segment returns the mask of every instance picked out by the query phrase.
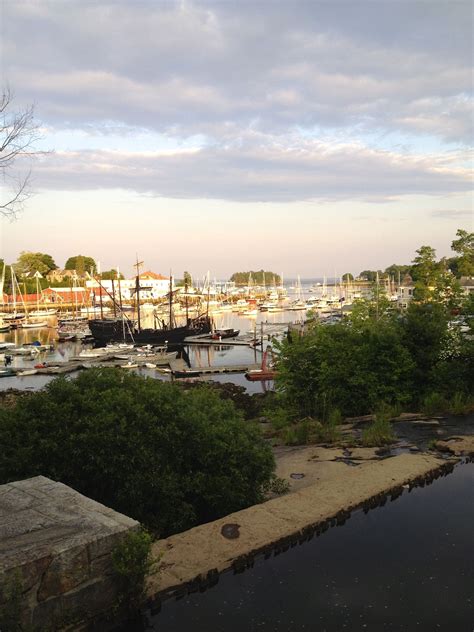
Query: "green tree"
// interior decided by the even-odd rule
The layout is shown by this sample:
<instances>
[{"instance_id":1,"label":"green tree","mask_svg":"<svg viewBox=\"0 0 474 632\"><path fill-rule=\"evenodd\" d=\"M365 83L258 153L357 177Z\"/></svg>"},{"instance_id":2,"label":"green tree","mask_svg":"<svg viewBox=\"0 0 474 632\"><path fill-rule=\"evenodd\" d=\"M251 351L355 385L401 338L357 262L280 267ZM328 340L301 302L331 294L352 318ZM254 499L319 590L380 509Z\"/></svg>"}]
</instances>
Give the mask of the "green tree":
<instances>
[{"instance_id":1,"label":"green tree","mask_svg":"<svg viewBox=\"0 0 474 632\"><path fill-rule=\"evenodd\" d=\"M451 245L452 250L456 252L459 256L457 259L457 276L474 276L474 233L469 233L462 229L458 229L456 235L459 238L453 241Z\"/></svg>"},{"instance_id":2,"label":"green tree","mask_svg":"<svg viewBox=\"0 0 474 632\"><path fill-rule=\"evenodd\" d=\"M410 354L415 364L414 381L420 391L429 390L433 381L433 371L442 354L448 330L449 316L445 306L436 302L426 303L411 302L401 321L403 344Z\"/></svg>"},{"instance_id":3,"label":"green tree","mask_svg":"<svg viewBox=\"0 0 474 632\"><path fill-rule=\"evenodd\" d=\"M264 271L263 269L258 271L237 272L232 274L230 281L234 282L238 285L248 285L250 277L257 285L262 285L264 281L267 286L273 283L278 284L281 282L281 277L277 274L271 271Z\"/></svg>"},{"instance_id":4,"label":"green tree","mask_svg":"<svg viewBox=\"0 0 474 632\"><path fill-rule=\"evenodd\" d=\"M343 282L352 281L354 280L354 277L352 273L348 272L343 274L342 277Z\"/></svg>"},{"instance_id":5,"label":"green tree","mask_svg":"<svg viewBox=\"0 0 474 632\"><path fill-rule=\"evenodd\" d=\"M14 408L0 409L0 484L41 474L71 486L82 493L138 520L163 535L182 530L262 501L264 487L271 477L274 467L272 450L256 425L244 421L232 402L223 400L212 389L200 388L186 392L174 385L108 368L95 368L83 373L73 380L59 378L49 383L44 390L18 400Z\"/></svg>"},{"instance_id":6,"label":"green tree","mask_svg":"<svg viewBox=\"0 0 474 632\"><path fill-rule=\"evenodd\" d=\"M119 278L121 279L121 280L125 278L121 272L118 276L117 274L117 270L115 269L110 269L112 270L105 271L101 273L100 278L103 280L115 280Z\"/></svg>"},{"instance_id":7,"label":"green tree","mask_svg":"<svg viewBox=\"0 0 474 632\"><path fill-rule=\"evenodd\" d=\"M394 278L397 282L399 275L401 280L403 280L403 277L407 274L411 274L411 265L403 265L393 264L385 269L384 274L389 276L390 278Z\"/></svg>"},{"instance_id":8,"label":"green tree","mask_svg":"<svg viewBox=\"0 0 474 632\"><path fill-rule=\"evenodd\" d=\"M417 255L413 260L412 271L412 276L415 285L414 296L415 300L424 301L428 300L432 297L434 289L438 280L441 268L439 264L436 260L436 252L431 246L422 246L416 251Z\"/></svg>"},{"instance_id":9,"label":"green tree","mask_svg":"<svg viewBox=\"0 0 474 632\"><path fill-rule=\"evenodd\" d=\"M91 257L80 255L76 255L78 256L69 257L65 264L65 269L70 270L76 270L79 274L83 274L84 272L95 273L96 269L96 264L95 260Z\"/></svg>"},{"instance_id":10,"label":"green tree","mask_svg":"<svg viewBox=\"0 0 474 632\"><path fill-rule=\"evenodd\" d=\"M380 278L382 276L383 272L380 270L376 271L374 270L365 270L361 272L360 271L359 278L364 279L370 282L374 282L375 281L377 276L377 271L378 273Z\"/></svg>"},{"instance_id":11,"label":"green tree","mask_svg":"<svg viewBox=\"0 0 474 632\"><path fill-rule=\"evenodd\" d=\"M182 287L187 285L190 289L193 285L193 283L191 274L187 271L185 271L182 279L179 280L175 283L176 287Z\"/></svg>"},{"instance_id":12,"label":"green tree","mask_svg":"<svg viewBox=\"0 0 474 632\"><path fill-rule=\"evenodd\" d=\"M316 324L303 336L294 336L279 345L277 388L282 394L288 408L300 416L317 416L325 418L328 411L336 407L345 415L365 414L371 412L382 401L392 404L403 404L411 399L412 374L414 366L409 354L402 344L399 328L395 320L377 321L371 319L354 327L350 322L328 326Z\"/></svg>"},{"instance_id":13,"label":"green tree","mask_svg":"<svg viewBox=\"0 0 474 632\"><path fill-rule=\"evenodd\" d=\"M21 275L28 273L34 273L37 271L44 275L45 275L52 270L56 269L57 267L51 255L43 253L37 252L36 253L27 251L22 251L14 267L16 272Z\"/></svg>"}]
</instances>

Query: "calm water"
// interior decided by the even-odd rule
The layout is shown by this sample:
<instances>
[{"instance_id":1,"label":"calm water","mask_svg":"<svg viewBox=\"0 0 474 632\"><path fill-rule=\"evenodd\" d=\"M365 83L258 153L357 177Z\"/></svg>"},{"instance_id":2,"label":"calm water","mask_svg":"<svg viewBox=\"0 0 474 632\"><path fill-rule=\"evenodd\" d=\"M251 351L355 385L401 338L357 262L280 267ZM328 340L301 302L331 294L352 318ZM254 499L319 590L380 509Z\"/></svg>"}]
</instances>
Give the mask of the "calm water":
<instances>
[{"instance_id":1,"label":"calm water","mask_svg":"<svg viewBox=\"0 0 474 632\"><path fill-rule=\"evenodd\" d=\"M472 632L474 628L474 464L465 464L456 468L453 473L424 488L417 488L396 500L368 513L356 512L344 526L331 529L318 538L267 560L259 559L253 568L242 574L225 573L214 588L182 599L165 601L161 612L151 620L152 629L161 632L250 632L264 630L275 632L298 632L381 631L421 631Z\"/></svg>"},{"instance_id":2,"label":"calm water","mask_svg":"<svg viewBox=\"0 0 474 632\"><path fill-rule=\"evenodd\" d=\"M48 327L36 330L30 329L20 329L0 334L0 342L13 342L18 346L38 340L43 344L55 345L53 351L37 355L33 358L22 356L14 356L12 366L16 368L31 368L39 362L67 361L70 357L77 356L86 347L80 342L57 343L56 317L51 317L48 321ZM262 358L261 350L244 346L222 345L193 345L186 347L193 369L211 366L258 364ZM246 317L230 312L212 314L217 328L233 327L240 330L242 337L249 337L256 331L259 338L262 324L264 322L264 333L270 335L285 331L285 326L281 323L298 322L303 318L304 312L282 312L271 314L263 312L253 317ZM30 389L35 390L41 388L55 376L35 375L20 377L8 377L0 379L0 390L11 388ZM221 382L230 382L245 387L248 392L261 392L273 387L272 383L248 382L243 374L225 374L221 375L208 376L208 379ZM166 380L170 378L151 370L139 369L140 374ZM143 312L143 326L153 326L152 312Z\"/></svg>"}]
</instances>

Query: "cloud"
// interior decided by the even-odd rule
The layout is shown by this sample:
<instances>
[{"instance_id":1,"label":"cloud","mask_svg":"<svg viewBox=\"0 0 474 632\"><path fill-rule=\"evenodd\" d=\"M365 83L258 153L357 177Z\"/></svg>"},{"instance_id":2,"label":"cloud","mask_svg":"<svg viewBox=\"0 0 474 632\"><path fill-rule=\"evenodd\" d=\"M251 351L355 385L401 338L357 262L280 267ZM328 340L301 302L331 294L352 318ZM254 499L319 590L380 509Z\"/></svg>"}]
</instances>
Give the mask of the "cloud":
<instances>
[{"instance_id":1,"label":"cloud","mask_svg":"<svg viewBox=\"0 0 474 632\"><path fill-rule=\"evenodd\" d=\"M293 145L284 143L284 139L263 137L257 134L243 143L159 152L88 151L62 152L46 156L37 163L35 170L35 185L41 189L72 190L114 188L123 188L166 198L220 199L239 201L285 202L311 200L363 200L386 202L407 195L444 195L471 190L472 186L469 170L458 166L454 156L406 156L392 152L371 150L358 144L337 145L315 141L299 142Z\"/></svg>"},{"instance_id":2,"label":"cloud","mask_svg":"<svg viewBox=\"0 0 474 632\"><path fill-rule=\"evenodd\" d=\"M207 134L220 144L222 130L235 129L235 139L246 129L259 129L268 133L281 133L297 127L353 127L433 135L446 141L467 144L472 140L471 99L472 18L469 3L386 2L308 3L140 2L35 2L26 0L4 5L3 53L5 72L24 100L37 102L38 115L48 124L57 127L98 125L111 121L179 136Z\"/></svg>"},{"instance_id":3,"label":"cloud","mask_svg":"<svg viewBox=\"0 0 474 632\"><path fill-rule=\"evenodd\" d=\"M430 213L432 217L444 219L460 219L469 218L474 219L474 215L472 210L437 210Z\"/></svg>"}]
</instances>

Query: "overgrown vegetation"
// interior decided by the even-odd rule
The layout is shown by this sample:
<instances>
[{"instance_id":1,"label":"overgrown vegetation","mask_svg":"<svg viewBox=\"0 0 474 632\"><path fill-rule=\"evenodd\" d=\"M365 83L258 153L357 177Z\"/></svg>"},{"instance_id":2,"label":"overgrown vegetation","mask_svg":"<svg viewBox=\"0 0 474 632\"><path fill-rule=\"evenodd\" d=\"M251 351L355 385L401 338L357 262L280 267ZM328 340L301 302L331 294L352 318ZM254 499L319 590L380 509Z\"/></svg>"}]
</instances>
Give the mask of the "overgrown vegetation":
<instances>
[{"instance_id":1,"label":"overgrown vegetation","mask_svg":"<svg viewBox=\"0 0 474 632\"><path fill-rule=\"evenodd\" d=\"M444 261L436 261L434 250L426 245L418 250L411 269L415 283L415 297L406 311L401 313L385 298L375 293L373 299L357 301L349 318L330 327L312 321L303 336L293 335L278 346L278 370L277 387L281 395L281 406L300 419L307 417L326 419L327 411L337 406L344 416L368 414L382 402L404 409L411 408L426 410L428 415L447 408L444 400L450 400L453 393L458 393L456 401L451 404L451 410L465 410L472 395L474 380L474 297L461 295L460 287ZM474 263L473 238L464 231L458 231L459 240L453 243L460 252L459 264L464 272Z\"/></svg>"},{"instance_id":2,"label":"overgrown vegetation","mask_svg":"<svg viewBox=\"0 0 474 632\"><path fill-rule=\"evenodd\" d=\"M114 570L120 583L119 606L125 606L128 610L133 611L140 607L143 602L145 594L146 578L158 571L158 563L152 559L151 554L152 537L145 529L128 532L112 552Z\"/></svg>"},{"instance_id":3,"label":"overgrown vegetation","mask_svg":"<svg viewBox=\"0 0 474 632\"><path fill-rule=\"evenodd\" d=\"M394 417L394 412L392 408L385 403L382 403L375 412L374 420L362 431L362 444L366 447L373 447L392 443L395 441L396 437L390 420Z\"/></svg>"},{"instance_id":4,"label":"overgrown vegetation","mask_svg":"<svg viewBox=\"0 0 474 632\"><path fill-rule=\"evenodd\" d=\"M20 399L10 408L0 408L0 484L41 474L62 482L88 496L138 520L158 534L167 535L219 517L261 501L274 469L274 457L270 446L263 438L257 424L245 421L230 400L224 400L212 389L202 388L185 391L174 385L108 368L94 368L71 380L61 377L50 382L44 390Z\"/></svg>"}]
</instances>

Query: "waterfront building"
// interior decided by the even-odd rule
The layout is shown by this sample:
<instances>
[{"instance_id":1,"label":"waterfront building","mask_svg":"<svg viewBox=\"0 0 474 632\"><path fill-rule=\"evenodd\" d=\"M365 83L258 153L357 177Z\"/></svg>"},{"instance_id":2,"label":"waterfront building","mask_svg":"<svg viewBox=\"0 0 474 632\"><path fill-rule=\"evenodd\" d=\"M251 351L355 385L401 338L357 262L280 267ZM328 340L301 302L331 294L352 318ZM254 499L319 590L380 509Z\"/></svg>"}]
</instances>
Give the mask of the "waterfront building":
<instances>
[{"instance_id":1,"label":"waterfront building","mask_svg":"<svg viewBox=\"0 0 474 632\"><path fill-rule=\"evenodd\" d=\"M170 278L150 271L147 271L139 275L140 283L140 300L151 300L163 298L169 292L170 286ZM115 298L119 301L119 285L118 281L104 280L99 281L95 279L90 279L85 282L86 288L100 296L100 286L111 296L115 291ZM124 279L120 280L120 289L122 301L132 301L135 297L136 277L129 279Z\"/></svg>"},{"instance_id":2,"label":"waterfront building","mask_svg":"<svg viewBox=\"0 0 474 632\"><path fill-rule=\"evenodd\" d=\"M412 277L408 274L406 274L403 279L398 289L398 299L399 307L403 308L407 308L409 304L413 297L413 293L415 288Z\"/></svg>"}]
</instances>

